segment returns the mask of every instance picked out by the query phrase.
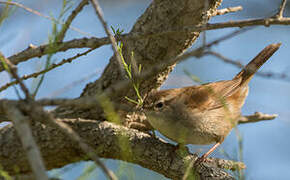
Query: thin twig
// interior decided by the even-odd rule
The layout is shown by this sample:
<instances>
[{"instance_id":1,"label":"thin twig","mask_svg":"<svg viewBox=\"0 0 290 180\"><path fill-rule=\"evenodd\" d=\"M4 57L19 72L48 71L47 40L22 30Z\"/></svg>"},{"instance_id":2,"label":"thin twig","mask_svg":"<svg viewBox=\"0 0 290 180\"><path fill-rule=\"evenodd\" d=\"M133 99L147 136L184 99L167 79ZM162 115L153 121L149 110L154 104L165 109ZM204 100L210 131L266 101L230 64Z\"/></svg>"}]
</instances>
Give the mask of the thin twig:
<instances>
[{"instance_id":1,"label":"thin twig","mask_svg":"<svg viewBox=\"0 0 290 180\"><path fill-rule=\"evenodd\" d=\"M76 9L72 11L72 12L66 21L64 25L61 26L61 29L58 33L57 31L54 27L53 30L53 34L51 38L50 39L50 43L52 44L56 42L62 42L68 29L71 24L73 20L77 15L83 8L87 3L88 5L88 0L83 0L76 8ZM37 83L32 94L32 97L35 97L41 86L45 77L45 74L42 74ZM46 69L50 66L52 57L54 53L49 53L46 59L45 68ZM59 16L57 20L59 20L63 15L66 10L65 9L65 0L63 5L61 15ZM57 46L53 47L52 45L50 49L55 48L57 49Z\"/></svg>"},{"instance_id":2,"label":"thin twig","mask_svg":"<svg viewBox=\"0 0 290 180\"><path fill-rule=\"evenodd\" d=\"M70 127L65 124L64 123L55 121L50 114L46 113L43 109L44 108L35 105L27 112L34 120L38 120L39 117L46 117L44 118L39 118L41 119L45 119L49 121L43 123L49 123L63 132L69 137L70 137L75 141L78 143L81 148L91 159L95 161L97 165L99 165L106 175L112 180L117 180L116 176L109 170L106 167L99 159L96 154L91 147L90 147L85 143L83 141ZM27 102L24 102L29 104L34 104L33 100L29 93L28 89L26 87L20 79L16 72L16 67L7 59L0 53L0 57L8 66L10 70L10 72L20 85L22 89L26 95ZM25 138L25 136L20 135L20 136ZM41 160L41 157L38 158ZM37 179L41 179L43 178L39 178ZM43 179L47 179L49 178L45 178ZM41 164L41 161L40 163L37 164Z\"/></svg>"},{"instance_id":3,"label":"thin twig","mask_svg":"<svg viewBox=\"0 0 290 180\"><path fill-rule=\"evenodd\" d=\"M244 28L246 29L241 29L228 34L217 39L204 46L183 54L174 58L172 58L163 63L154 65L149 70L145 71L142 72L141 75L136 75L136 80L141 82L145 79L149 79L157 74L161 72L169 66L170 66L176 63L181 62L190 57L195 56L197 57L202 55L203 51L210 47L219 43L235 36L241 33L248 31L251 28ZM106 89L103 93L104 93L106 97L114 98L119 96L118 92L121 92L127 88L130 87L129 84L132 83L128 80L123 80L113 85Z\"/></svg>"},{"instance_id":4,"label":"thin twig","mask_svg":"<svg viewBox=\"0 0 290 180\"><path fill-rule=\"evenodd\" d=\"M47 106L68 106L75 107L79 110L83 109L96 108L100 107L101 105L100 100L98 97L94 98L86 96L87 97L83 97L76 99L56 98L53 99L49 98L45 98L33 101L35 105L44 107ZM121 110L128 112L132 111L133 113L137 109L133 109L132 106L124 104L117 103L111 102L111 103L116 111ZM29 107L25 101L13 100L9 100L3 99L5 100L0 100L0 105L4 103L9 103L16 106L16 105L22 108L25 107ZM4 122L5 121L10 121L5 114L5 111L0 107L0 123Z\"/></svg>"},{"instance_id":5,"label":"thin twig","mask_svg":"<svg viewBox=\"0 0 290 180\"><path fill-rule=\"evenodd\" d=\"M80 84L85 82L94 77L96 77L97 73L98 72L96 72L89 74L82 78L72 82L65 86L53 92L52 92L45 97L55 97L61 95L59 94L63 94L63 93L68 91L68 90L73 88L79 85Z\"/></svg>"},{"instance_id":6,"label":"thin twig","mask_svg":"<svg viewBox=\"0 0 290 180\"><path fill-rule=\"evenodd\" d=\"M276 16L276 18L281 19L283 18L283 12L284 12L287 1L288 0L282 0L279 10Z\"/></svg>"},{"instance_id":7,"label":"thin twig","mask_svg":"<svg viewBox=\"0 0 290 180\"><path fill-rule=\"evenodd\" d=\"M25 108L28 113L31 112L31 117L36 121L40 120L39 119L45 123L48 123L59 130L72 140L78 144L79 146L87 156L97 164L107 176L109 179L113 180L117 180L117 178L114 173L105 166L99 158L96 153L94 149L87 144L71 127L60 120L56 119L49 113L44 111L42 107L37 105L38 104L34 104L34 105L29 107L25 107ZM38 118L41 117L43 118Z\"/></svg>"},{"instance_id":8,"label":"thin twig","mask_svg":"<svg viewBox=\"0 0 290 180\"><path fill-rule=\"evenodd\" d=\"M7 59L0 53L0 57L2 61L4 61L7 65L13 77L17 80L25 94L26 94L26 98L27 108L30 105L34 107L30 108L27 112L33 119L37 121L39 119L44 120L42 119L48 120L43 122L45 123L49 123L60 130L73 140L77 142L82 150L93 160L95 161L97 165L99 165L106 175L112 180L117 180L116 176L109 170L106 167L99 159L96 154L91 147L86 144L70 127L65 124L61 122L57 122L50 114L44 111L42 107L36 105L33 100L28 90L21 80L17 74L16 70L17 70L15 66ZM21 138L25 138L25 136L21 135L20 134ZM39 118L39 117L43 117L44 118ZM41 160L41 157L38 158ZM30 132L25 132L28 133ZM42 163L37 163L40 164ZM37 178L40 179L42 178Z\"/></svg>"},{"instance_id":9,"label":"thin twig","mask_svg":"<svg viewBox=\"0 0 290 180\"><path fill-rule=\"evenodd\" d=\"M28 160L31 166L33 172L36 179L47 180L49 179L46 173L46 169L40 152L34 139L32 135L31 128L29 127L28 120L17 108L9 104L8 104L4 107L6 107L6 112L8 117L13 123L19 138L20 138L23 148L25 151L27 155Z\"/></svg>"},{"instance_id":10,"label":"thin twig","mask_svg":"<svg viewBox=\"0 0 290 180\"><path fill-rule=\"evenodd\" d=\"M88 4L88 0L82 0L79 4L72 12L63 25L61 30L57 36L56 39L58 42L62 42L66 33L75 17L81 12L84 6Z\"/></svg>"},{"instance_id":11,"label":"thin twig","mask_svg":"<svg viewBox=\"0 0 290 180\"><path fill-rule=\"evenodd\" d=\"M15 2L4 1L0 1L0 5L1 4L13 5L23 9L38 16L43 17L52 21L58 24L66 25L64 24L66 23L58 21L55 19L49 16L43 14L38 11L37 11L25 6L22 4ZM81 34L86 35L92 36L91 34L84 32L81 30L75 27L71 27L73 26L69 27L71 29Z\"/></svg>"},{"instance_id":12,"label":"thin twig","mask_svg":"<svg viewBox=\"0 0 290 180\"><path fill-rule=\"evenodd\" d=\"M178 61L182 61L182 60L192 56L198 56L199 54L197 53L201 53L200 55L202 55L203 50L219 43L220 42L233 37L239 34L247 31L251 29L250 28L246 28L244 29L238 30L233 32L208 44L203 46L202 47L188 53L183 54L183 55L178 57L174 63ZM49 71L66 63L70 62L75 59L81 56L85 55L93 50L94 49L90 49L90 50L72 57L71 58L62 60L61 62L57 64L53 64L48 68L39 72L38 72L28 75L21 77L22 80L25 80L34 77L34 78L41 74L45 73ZM11 82L10 82L1 87L0 88L0 92L6 89L12 85L17 84L17 81L13 81Z\"/></svg>"},{"instance_id":13,"label":"thin twig","mask_svg":"<svg viewBox=\"0 0 290 180\"><path fill-rule=\"evenodd\" d=\"M173 63L179 62L179 63L190 57L194 57L192 56L198 57L202 56L205 50L213 46L214 45L216 45L221 42L236 36L240 34L248 31L252 29L250 28L243 28L245 29L240 29L232 32L228 34L216 39L217 40L212 41L209 43L189 52L187 52L179 56L172 60Z\"/></svg>"},{"instance_id":14,"label":"thin twig","mask_svg":"<svg viewBox=\"0 0 290 180\"><path fill-rule=\"evenodd\" d=\"M141 34L124 34L116 39L121 41L126 40L135 40L139 39L144 38L154 37L162 35L173 35L177 33L186 32L192 32L199 31L212 30L224 28L242 27L251 26L257 26L262 25L266 26L275 25L290 25L290 18L284 18L280 19L274 18L268 18L264 19L256 19L237 21L233 21L222 23L207 24L206 26L202 27L198 26L188 27L184 29L167 31L151 34L153 33ZM109 38L105 37L101 38L97 38L93 37L94 38L86 38L76 39L61 43L56 44L59 48L52 51L49 47L54 44L48 44L40 46L36 48L28 48L16 54L9 57L10 61L15 65L19 63L35 57L40 57L49 53L62 52L70 49L77 48L90 48L94 47L98 48L104 45L111 43ZM4 70L0 64L0 72Z\"/></svg>"},{"instance_id":15,"label":"thin twig","mask_svg":"<svg viewBox=\"0 0 290 180\"><path fill-rule=\"evenodd\" d=\"M140 80L145 79L147 79L153 76L161 71L165 68L177 62L180 62L188 58L193 56L197 56L197 57L202 55L203 51L210 47L235 36L241 33L245 32L249 30L249 27L248 29L244 29L235 31L222 37L215 40L206 45L189 52L183 54L175 58L170 59L167 63L165 63L159 64L146 71L143 71L141 75L136 75L136 79ZM127 86L132 82L129 80L124 80L122 81L117 83L106 89L103 93L96 96L95 95L96 100L100 97L104 95L107 97L113 98L113 96L118 96L118 92L122 91L131 86ZM82 106L86 108L90 106L96 105L96 101L95 104L83 105ZM49 105L58 105L51 102L52 104ZM66 103L64 102L58 102L61 103ZM71 104L65 104L68 105L73 105ZM76 104L78 103L74 102L72 102Z\"/></svg>"},{"instance_id":16,"label":"thin twig","mask_svg":"<svg viewBox=\"0 0 290 180\"><path fill-rule=\"evenodd\" d=\"M206 44L206 32L205 30L202 34L202 46L205 46ZM204 9L203 7L204 11L205 12L206 12L208 8L209 4L208 0L204 1ZM207 21L208 23L207 16L203 16L204 20L203 18L204 23L202 25L203 27L206 26Z\"/></svg>"},{"instance_id":17,"label":"thin twig","mask_svg":"<svg viewBox=\"0 0 290 180\"><path fill-rule=\"evenodd\" d=\"M13 64L11 63L9 59L5 58L3 54L0 51L0 57L2 61L3 66L5 64L6 64L8 69L7 70L8 73L11 74L12 77L15 78L17 83L19 83L22 90L26 96L26 99L29 100L31 99L31 97L28 89L24 84L20 78L17 73L17 67Z\"/></svg>"},{"instance_id":18,"label":"thin twig","mask_svg":"<svg viewBox=\"0 0 290 180\"><path fill-rule=\"evenodd\" d=\"M216 57L222 60L223 62L234 65L235 66L240 68L244 68L245 67L240 61L236 61L228 58L217 52L209 50L210 51L205 51L203 55L203 56L207 55L211 55Z\"/></svg>"},{"instance_id":19,"label":"thin twig","mask_svg":"<svg viewBox=\"0 0 290 180\"><path fill-rule=\"evenodd\" d=\"M7 104L5 110L6 114L8 115L8 119L12 120L23 146L26 151L29 162L36 178L37 179L41 179L48 180L48 177L46 173L46 169L42 159L41 154L33 138L32 133L27 120L18 109L14 106ZM0 57L2 62L4 66L7 66L6 69L8 73L10 73L12 77L16 79L16 80L20 85L20 86L26 97L26 101L28 102L32 100L32 98L27 88L24 84L20 79L17 73L17 68L9 61L10 60L5 58L3 54L0 51Z\"/></svg>"},{"instance_id":20,"label":"thin twig","mask_svg":"<svg viewBox=\"0 0 290 180\"><path fill-rule=\"evenodd\" d=\"M108 158L118 158L121 160L136 164L140 164L144 167L165 175L167 177L173 179L180 179L181 175L184 171L185 167L182 165L189 160L196 159L198 155L189 155L181 157L173 150L177 148L173 145L160 140L159 138L155 138L148 134L144 133L111 123L107 121L90 120L78 118L74 119L59 119L60 121L68 124L83 135L87 141L91 143L93 148L97 149L101 157ZM210 158L207 161L212 170L217 168L234 169L246 167L243 163L220 159ZM73 148L71 152L76 152L74 149L75 145L62 136L63 135L58 133L59 141L50 140L52 149L44 148L44 152L52 152L56 153L64 150L60 148L59 143L64 144L66 147ZM118 140L120 136L123 140L124 138L129 140L130 146L133 146L132 153L137 157L144 157L142 158L129 158L118 151L109 151L113 149L117 150L121 147ZM69 158L63 154L59 154L59 157L65 157L65 163L73 162L73 158L82 159L88 159L88 157L83 155L83 153L72 153ZM44 133L50 136L55 136L56 133L49 128L43 128L39 123L34 128L40 133ZM61 158L60 161L50 161L54 164L51 168L57 167L58 162L64 162ZM172 162L172 166L164 167L164 160ZM158 159L156 156L152 156L152 152L154 154L157 152L165 152L163 153L158 153ZM5 152L7 145L0 149L0 150ZM15 156L21 158L21 153L16 153ZM10 139L14 138L14 134L7 132L12 136ZM98 147L99 144L103 144L105 146ZM4 165L8 163L4 160ZM0 102L0 110L2 105ZM95 143L97 139L99 143ZM43 138L39 137L40 141ZM20 171L24 169L21 167Z\"/></svg>"},{"instance_id":21,"label":"thin twig","mask_svg":"<svg viewBox=\"0 0 290 180\"><path fill-rule=\"evenodd\" d=\"M238 121L239 124L250 123L262 121L267 120L272 120L274 119L279 115L275 114L266 114L259 112L255 112L255 114L246 116L241 116Z\"/></svg>"},{"instance_id":22,"label":"thin twig","mask_svg":"<svg viewBox=\"0 0 290 180\"><path fill-rule=\"evenodd\" d=\"M119 68L122 75L124 75L125 74L124 69L122 64L122 60L119 52L118 49L115 37L112 34L108 28L107 23L105 22L102 10L97 0L91 0L91 2L95 10L98 17L101 22L104 29L107 35L108 36L111 43L114 54L119 65Z\"/></svg>"},{"instance_id":23,"label":"thin twig","mask_svg":"<svg viewBox=\"0 0 290 180\"><path fill-rule=\"evenodd\" d=\"M243 9L242 6L237 6L235 7L230 7L222 9L216 10L217 11L211 16L222 15L229 13L240 11Z\"/></svg>"},{"instance_id":24,"label":"thin twig","mask_svg":"<svg viewBox=\"0 0 290 180\"><path fill-rule=\"evenodd\" d=\"M39 106L68 106L77 107L78 109L82 109L95 108L100 105L99 101L97 98L85 97L80 97L82 98L74 99L59 98L51 99L52 98L48 99L47 98L41 99L35 101L35 104ZM262 121L267 120L272 120L278 116L275 114L265 114L260 112L256 112L256 113L252 115L242 116L239 119L239 124L249 123ZM116 111L117 110L124 110L129 112L130 111L137 111L134 109L132 109L132 107L127 105L121 104L114 104L113 102ZM23 101L9 100L0 100L0 104L5 101L5 102L23 107L27 106ZM11 121L4 115L1 114L4 112L0 112L0 123L6 121Z\"/></svg>"},{"instance_id":25,"label":"thin twig","mask_svg":"<svg viewBox=\"0 0 290 180\"><path fill-rule=\"evenodd\" d=\"M223 62L228 63L240 68L244 68L246 66L239 61L228 58L221 54L217 52L211 51L205 51L203 55L212 55L222 60ZM283 73L265 72L261 71L263 72L258 71L257 73L256 71L256 75L260 76L260 77L276 79L282 79L280 80L290 81L290 77L287 74Z\"/></svg>"},{"instance_id":26,"label":"thin twig","mask_svg":"<svg viewBox=\"0 0 290 180\"><path fill-rule=\"evenodd\" d=\"M200 31L211 30L227 28L239 27L254 26L265 26L267 27L271 25L289 25L290 23L290 18L284 18L284 17L280 19L274 18L256 19L243 20L237 21L232 21L220 23L216 23L208 24L204 27L193 26L191 27L187 27L185 31L191 31L189 30Z\"/></svg>"},{"instance_id":27,"label":"thin twig","mask_svg":"<svg viewBox=\"0 0 290 180\"><path fill-rule=\"evenodd\" d=\"M62 98L48 99L46 98L35 101L37 105L44 106L66 106L77 107L78 109L82 109L95 108L102 105L99 97L94 98L86 96L76 99L70 99ZM117 110L125 110L129 112L130 111L135 111L137 110L131 107L133 106L129 106L129 105L111 102L114 106L114 109ZM18 104L20 103L15 102Z\"/></svg>"},{"instance_id":28,"label":"thin twig","mask_svg":"<svg viewBox=\"0 0 290 180\"><path fill-rule=\"evenodd\" d=\"M70 63L80 57L86 55L90 52L94 50L94 48L93 48L81 53L80 53L70 58L66 59L64 59L60 62L56 64L52 64L47 68L41 71L37 72L27 75L22 76L19 80L26 80L31 78L35 78L42 74L46 73L66 63ZM8 88L13 85L17 84L20 81L14 80L16 81L12 81L0 87L0 92Z\"/></svg>"}]
</instances>

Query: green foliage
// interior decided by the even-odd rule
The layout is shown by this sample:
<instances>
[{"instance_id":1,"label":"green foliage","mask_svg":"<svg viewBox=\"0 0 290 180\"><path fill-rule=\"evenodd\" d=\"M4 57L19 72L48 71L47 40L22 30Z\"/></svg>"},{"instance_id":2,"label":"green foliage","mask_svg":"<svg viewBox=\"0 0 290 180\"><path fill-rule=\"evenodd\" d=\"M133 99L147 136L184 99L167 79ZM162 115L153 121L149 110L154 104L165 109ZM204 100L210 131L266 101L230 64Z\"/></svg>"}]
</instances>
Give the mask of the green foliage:
<instances>
[{"instance_id":1,"label":"green foliage","mask_svg":"<svg viewBox=\"0 0 290 180\"><path fill-rule=\"evenodd\" d=\"M107 120L116 124L121 124L121 122L119 116L114 109L114 107L110 100L106 96L102 96L98 99L98 103L99 102L101 103L101 107L102 107L105 114L105 116Z\"/></svg>"},{"instance_id":2,"label":"green foliage","mask_svg":"<svg viewBox=\"0 0 290 180\"><path fill-rule=\"evenodd\" d=\"M12 14L14 7L13 9L10 5L6 4L4 10L3 8L0 16L0 27L5 20L6 19ZM9 0L6 2L10 2L13 0Z\"/></svg>"},{"instance_id":3,"label":"green foliage","mask_svg":"<svg viewBox=\"0 0 290 180\"><path fill-rule=\"evenodd\" d=\"M5 61L3 56L0 56L0 61L1 61L4 68L10 75L11 73L10 69Z\"/></svg>"},{"instance_id":4,"label":"green foliage","mask_svg":"<svg viewBox=\"0 0 290 180\"><path fill-rule=\"evenodd\" d=\"M136 94L138 99L136 100L130 98L126 96L125 95L125 99L132 103L137 104L135 105L141 106L143 103L143 98L142 98L139 90L140 84L140 82L134 80L134 75L140 75L142 69L142 65L140 64L136 69L136 63L134 59L134 52L131 52L131 64L127 64L122 53L123 43L118 41L117 44L118 51L120 55L122 62L124 68L127 74L127 78L131 80L133 88ZM118 28L116 31L111 25L111 28L116 37L118 37L125 31ZM133 63L133 67L132 69L132 65ZM134 68L135 66L135 70Z\"/></svg>"},{"instance_id":5,"label":"green foliage","mask_svg":"<svg viewBox=\"0 0 290 180\"><path fill-rule=\"evenodd\" d=\"M120 35L124 32L123 28L121 31L119 28L116 30L115 30L112 25L111 28L115 36L117 37L122 36ZM118 44L122 42L117 42L117 45L120 45Z\"/></svg>"},{"instance_id":6,"label":"green foliage","mask_svg":"<svg viewBox=\"0 0 290 180\"><path fill-rule=\"evenodd\" d=\"M112 122L117 124L121 124L121 122L119 116L114 109L113 105L109 99L109 98L103 96L98 99L98 102L100 102L106 118L109 122ZM132 153L130 143L128 137L118 136L118 140L120 149L120 153L123 158L125 159L129 159L132 157ZM124 176L128 176L132 177L128 179L136 179L134 178L135 176L134 172L132 169L128 169L129 166L125 163L121 162L117 174L119 177ZM85 176L86 175L82 176L85 177Z\"/></svg>"},{"instance_id":7,"label":"green foliage","mask_svg":"<svg viewBox=\"0 0 290 180\"><path fill-rule=\"evenodd\" d=\"M64 28L66 28L66 27L65 23L64 26L63 24L60 30L58 30L58 24L55 22L60 22L62 21L65 14L68 10L72 8L72 1L63 0L62 3L62 7L60 13L57 18L56 20L52 21L52 31L50 35L49 33L48 39L49 43L48 54L45 62L44 69L48 69L51 65L53 62L52 58L54 54L58 49L60 47L55 43L62 40L60 36L61 33ZM45 77L45 72L39 79L35 86L32 95L34 97L36 96L42 84ZM51 13L51 18L54 19L53 15Z\"/></svg>"},{"instance_id":8,"label":"green foliage","mask_svg":"<svg viewBox=\"0 0 290 180\"><path fill-rule=\"evenodd\" d=\"M2 166L0 164L0 179L2 179L1 177L5 178L3 179L5 180L12 180L12 177L7 173L9 172L4 171Z\"/></svg>"}]
</instances>

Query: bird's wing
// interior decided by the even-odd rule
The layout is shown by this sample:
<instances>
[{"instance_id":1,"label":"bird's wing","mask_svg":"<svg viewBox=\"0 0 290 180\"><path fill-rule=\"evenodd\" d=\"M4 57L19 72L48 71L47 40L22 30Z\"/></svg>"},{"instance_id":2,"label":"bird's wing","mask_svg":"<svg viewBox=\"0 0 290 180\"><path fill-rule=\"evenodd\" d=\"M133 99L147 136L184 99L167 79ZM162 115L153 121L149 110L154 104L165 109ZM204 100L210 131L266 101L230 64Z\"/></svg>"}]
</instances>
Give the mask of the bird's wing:
<instances>
[{"instance_id":1,"label":"bird's wing","mask_svg":"<svg viewBox=\"0 0 290 180\"><path fill-rule=\"evenodd\" d=\"M222 81L206 84L201 86L197 86L193 88L188 87L190 88L185 89L184 95L185 94L191 93L191 97L185 96L183 96L188 98L184 101L186 105L192 108L198 108L202 110L211 110L223 107L227 104L226 99L228 97L234 94L239 87L240 87L241 79L235 79L233 80L226 81Z\"/></svg>"}]
</instances>

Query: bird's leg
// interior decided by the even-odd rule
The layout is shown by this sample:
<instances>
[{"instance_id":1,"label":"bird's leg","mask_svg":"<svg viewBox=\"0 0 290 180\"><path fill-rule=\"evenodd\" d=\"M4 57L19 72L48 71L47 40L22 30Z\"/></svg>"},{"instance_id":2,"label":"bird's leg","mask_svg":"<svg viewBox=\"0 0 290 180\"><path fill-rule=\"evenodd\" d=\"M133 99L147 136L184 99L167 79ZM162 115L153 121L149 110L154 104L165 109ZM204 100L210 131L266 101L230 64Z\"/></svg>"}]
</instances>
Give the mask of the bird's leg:
<instances>
[{"instance_id":1,"label":"bird's leg","mask_svg":"<svg viewBox=\"0 0 290 180\"><path fill-rule=\"evenodd\" d=\"M210 149L208 150L210 151L208 151L196 160L195 164L197 164L203 162L204 162L208 155L210 155L221 143L222 142L218 142Z\"/></svg>"}]
</instances>

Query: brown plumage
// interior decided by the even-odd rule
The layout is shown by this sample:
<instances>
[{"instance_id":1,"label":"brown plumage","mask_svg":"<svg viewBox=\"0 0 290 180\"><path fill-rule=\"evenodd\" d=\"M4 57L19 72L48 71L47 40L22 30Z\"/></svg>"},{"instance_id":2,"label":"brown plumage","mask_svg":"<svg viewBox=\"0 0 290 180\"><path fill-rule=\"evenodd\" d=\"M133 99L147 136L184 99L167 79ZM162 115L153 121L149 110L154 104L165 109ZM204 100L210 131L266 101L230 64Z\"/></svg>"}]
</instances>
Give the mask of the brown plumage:
<instances>
[{"instance_id":1,"label":"brown plumage","mask_svg":"<svg viewBox=\"0 0 290 180\"><path fill-rule=\"evenodd\" d=\"M174 89L163 90L151 93L146 99L144 109L149 121L152 127L170 139L181 144L210 144L215 143L217 144L201 157L202 161L207 156L219 145L220 145L231 130L237 124L237 120L240 115L240 111L248 94L248 84L251 79L257 70L278 50L280 43L276 44L272 44L263 49L246 67L231 80L222 81L205 84L197 86L193 86Z\"/></svg>"}]
</instances>

